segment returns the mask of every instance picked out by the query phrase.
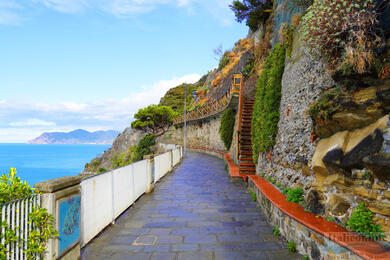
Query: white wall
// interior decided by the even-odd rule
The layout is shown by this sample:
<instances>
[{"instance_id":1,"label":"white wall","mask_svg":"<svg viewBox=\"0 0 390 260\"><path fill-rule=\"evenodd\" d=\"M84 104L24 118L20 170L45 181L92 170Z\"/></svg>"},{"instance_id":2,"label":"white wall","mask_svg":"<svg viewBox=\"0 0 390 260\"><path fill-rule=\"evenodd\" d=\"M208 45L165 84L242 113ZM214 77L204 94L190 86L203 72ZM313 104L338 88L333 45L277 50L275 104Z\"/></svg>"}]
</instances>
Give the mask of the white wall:
<instances>
[{"instance_id":1,"label":"white wall","mask_svg":"<svg viewBox=\"0 0 390 260\"><path fill-rule=\"evenodd\" d=\"M152 180L148 176L148 169L151 168L150 160L144 160L108 172L92 176L82 180L81 185L81 203L80 238L81 246L85 245L108 225L112 222L141 196L147 191ZM155 178L154 182L156 182L171 170L173 166L179 163L182 157L182 151L180 147L174 150L155 157Z\"/></svg>"}]
</instances>

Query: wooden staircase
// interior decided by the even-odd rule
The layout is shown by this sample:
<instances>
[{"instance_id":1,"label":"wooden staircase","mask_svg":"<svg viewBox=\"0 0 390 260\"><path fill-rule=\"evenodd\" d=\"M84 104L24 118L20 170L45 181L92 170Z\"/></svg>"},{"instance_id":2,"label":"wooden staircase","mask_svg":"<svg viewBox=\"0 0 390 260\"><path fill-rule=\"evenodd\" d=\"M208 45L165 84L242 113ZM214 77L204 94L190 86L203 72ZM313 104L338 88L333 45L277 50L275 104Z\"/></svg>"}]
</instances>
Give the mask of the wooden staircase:
<instances>
[{"instance_id":1,"label":"wooden staircase","mask_svg":"<svg viewBox=\"0 0 390 260\"><path fill-rule=\"evenodd\" d=\"M239 135L239 164L240 174L256 174L256 166L253 162L252 146L251 137L251 132L252 116L254 103L254 99L250 99L246 98L243 103L242 108L241 121L241 125Z\"/></svg>"}]
</instances>

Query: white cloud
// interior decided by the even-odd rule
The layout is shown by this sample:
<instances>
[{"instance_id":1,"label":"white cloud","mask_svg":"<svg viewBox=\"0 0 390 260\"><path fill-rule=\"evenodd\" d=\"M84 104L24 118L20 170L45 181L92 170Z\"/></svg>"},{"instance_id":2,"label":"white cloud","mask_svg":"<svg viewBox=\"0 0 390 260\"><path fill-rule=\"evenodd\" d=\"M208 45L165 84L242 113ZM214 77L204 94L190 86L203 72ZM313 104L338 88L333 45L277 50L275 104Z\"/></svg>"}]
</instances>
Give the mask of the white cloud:
<instances>
[{"instance_id":1,"label":"white cloud","mask_svg":"<svg viewBox=\"0 0 390 260\"><path fill-rule=\"evenodd\" d=\"M70 102L62 102L49 104L45 103L27 102L20 102L8 100L0 100L0 142L25 142L39 135L43 132L64 131L68 131L80 128L91 131L112 129L121 130L129 126L134 114L141 108L151 104L155 104L159 103L161 97L171 88L184 83L193 83L200 79L199 74L191 74L180 77L175 77L169 80L161 80L149 86L144 86L143 91L136 93L128 93L128 95L120 100L105 100L82 103Z\"/></svg>"},{"instance_id":2,"label":"white cloud","mask_svg":"<svg viewBox=\"0 0 390 260\"><path fill-rule=\"evenodd\" d=\"M17 25L21 24L24 20L24 19L19 13L19 11L24 8L19 4L12 0L0 0L0 24L5 25Z\"/></svg>"},{"instance_id":3,"label":"white cloud","mask_svg":"<svg viewBox=\"0 0 390 260\"><path fill-rule=\"evenodd\" d=\"M82 11L84 8L88 6L88 4L87 0L31 0L35 3L40 3L44 5L49 8L53 9L60 12L69 13L76 13Z\"/></svg>"},{"instance_id":4,"label":"white cloud","mask_svg":"<svg viewBox=\"0 0 390 260\"><path fill-rule=\"evenodd\" d=\"M52 122L50 122L38 119L29 119L25 121L15 122L13 122L9 123L9 126L14 127L19 127L36 126L56 126L56 123Z\"/></svg>"}]
</instances>

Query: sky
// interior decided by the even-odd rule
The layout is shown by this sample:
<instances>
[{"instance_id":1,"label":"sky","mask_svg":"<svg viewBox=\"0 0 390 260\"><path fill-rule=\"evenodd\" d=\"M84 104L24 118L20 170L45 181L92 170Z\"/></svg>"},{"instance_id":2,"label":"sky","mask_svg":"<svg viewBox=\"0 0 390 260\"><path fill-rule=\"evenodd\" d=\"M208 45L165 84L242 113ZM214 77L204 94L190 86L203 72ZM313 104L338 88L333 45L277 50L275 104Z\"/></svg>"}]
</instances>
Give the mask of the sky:
<instances>
[{"instance_id":1,"label":"sky","mask_svg":"<svg viewBox=\"0 0 390 260\"><path fill-rule=\"evenodd\" d=\"M83 129L91 131L115 129L120 131L129 126L134 114L137 110L150 104L157 104L166 91L182 83L196 82L200 77L217 66L218 62L212 51L222 44L224 50L231 48L237 40L246 37L248 29L244 24L237 23L229 6L231 0L0 0L0 143L25 142L38 136L43 132L66 131L77 129Z\"/></svg>"}]
</instances>

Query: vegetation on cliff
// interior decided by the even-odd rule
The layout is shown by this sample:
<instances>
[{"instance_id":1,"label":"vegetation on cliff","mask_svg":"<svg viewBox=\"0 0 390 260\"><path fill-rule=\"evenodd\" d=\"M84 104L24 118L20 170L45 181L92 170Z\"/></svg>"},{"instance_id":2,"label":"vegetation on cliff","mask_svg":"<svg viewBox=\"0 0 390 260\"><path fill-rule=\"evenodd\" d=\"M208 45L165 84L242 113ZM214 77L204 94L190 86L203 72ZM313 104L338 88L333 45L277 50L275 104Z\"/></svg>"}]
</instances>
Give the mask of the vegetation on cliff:
<instances>
[{"instance_id":1,"label":"vegetation on cliff","mask_svg":"<svg viewBox=\"0 0 390 260\"><path fill-rule=\"evenodd\" d=\"M304 33L304 38L306 42L314 52L318 53L326 59L331 67L345 74L351 74L356 73L360 74L367 73L372 67L375 61L375 51L383 43L378 33L378 15L376 12L376 1L372 0L357 0L353 1L335 0L316 0L302 19L302 29Z\"/></svg>"},{"instance_id":2,"label":"vegetation on cliff","mask_svg":"<svg viewBox=\"0 0 390 260\"><path fill-rule=\"evenodd\" d=\"M225 146L226 150L229 150L231 146L232 142L233 135L235 122L235 112L233 109L229 108L224 111L220 120L221 124L220 123L219 133L223 142Z\"/></svg>"},{"instance_id":3,"label":"vegetation on cliff","mask_svg":"<svg viewBox=\"0 0 390 260\"><path fill-rule=\"evenodd\" d=\"M266 153L271 149L274 144L276 135L278 130L279 114L279 110L281 95L281 82L285 64L286 50L288 48L288 44L277 44L267 58L262 68L262 72L258 80L256 88L256 92L252 122L252 146L254 157L254 161L257 162L259 152Z\"/></svg>"},{"instance_id":4,"label":"vegetation on cliff","mask_svg":"<svg viewBox=\"0 0 390 260\"><path fill-rule=\"evenodd\" d=\"M155 145L155 141L156 137L152 134L148 134L141 138L137 145L129 147L127 151L120 154L116 153L111 157L112 168L116 168L128 165L134 162L142 160L144 156L150 154L151 152L151 147Z\"/></svg>"}]
</instances>

